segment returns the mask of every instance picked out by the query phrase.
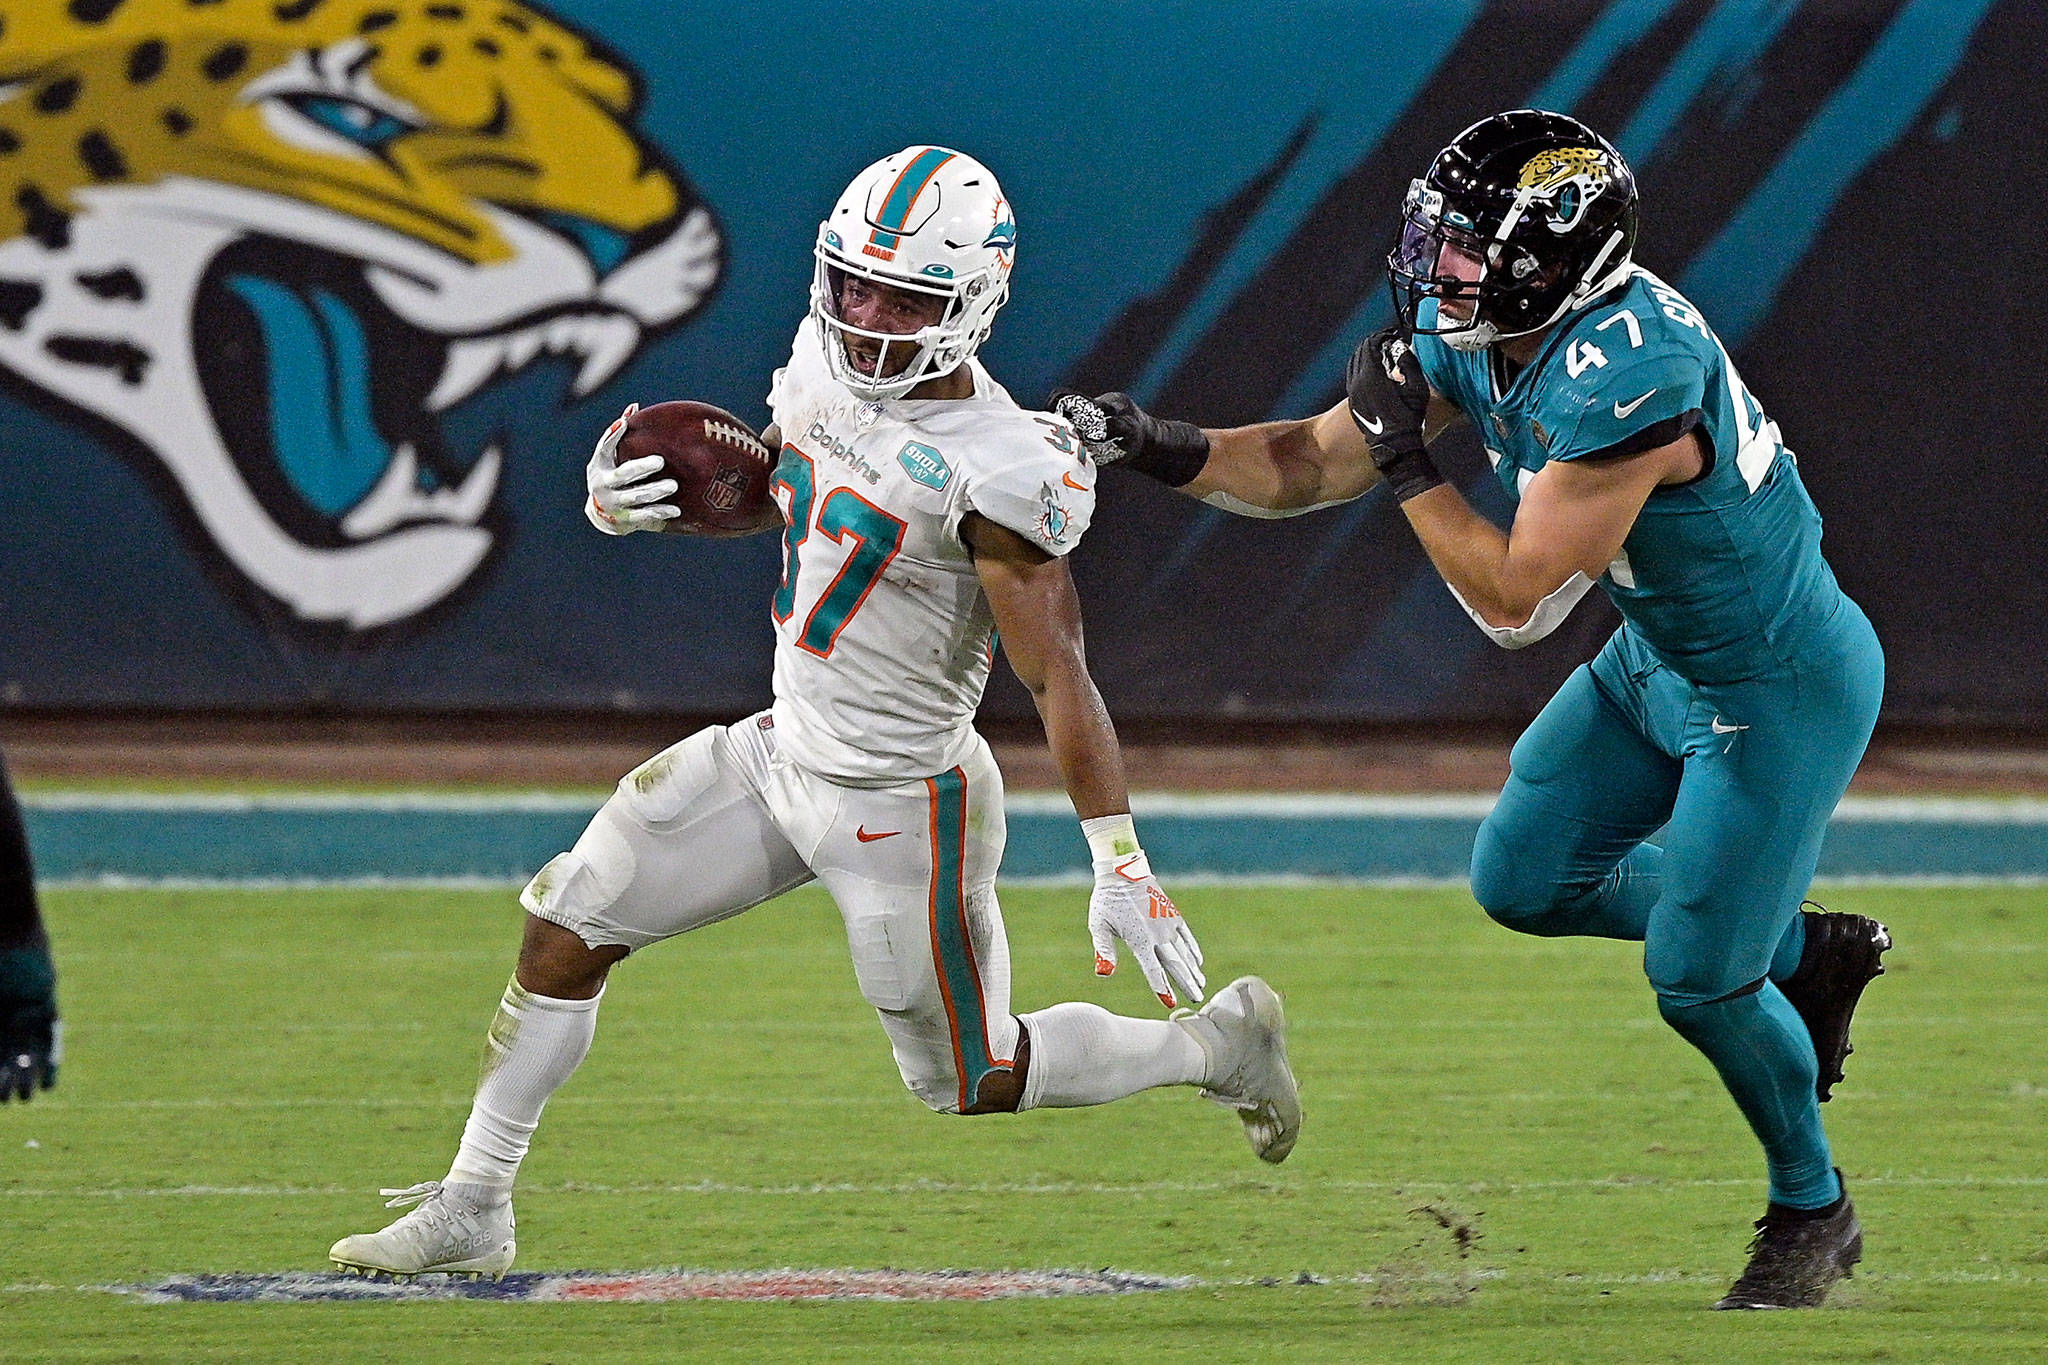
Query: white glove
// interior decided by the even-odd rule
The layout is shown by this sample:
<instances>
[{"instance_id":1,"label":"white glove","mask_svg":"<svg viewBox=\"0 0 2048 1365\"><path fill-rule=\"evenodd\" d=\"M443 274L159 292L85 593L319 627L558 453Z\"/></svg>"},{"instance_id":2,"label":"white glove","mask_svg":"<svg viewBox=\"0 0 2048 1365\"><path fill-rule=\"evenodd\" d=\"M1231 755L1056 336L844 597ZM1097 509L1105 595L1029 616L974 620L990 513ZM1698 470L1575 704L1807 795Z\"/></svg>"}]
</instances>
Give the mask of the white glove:
<instances>
[{"instance_id":1,"label":"white glove","mask_svg":"<svg viewBox=\"0 0 2048 1365\"><path fill-rule=\"evenodd\" d=\"M597 529L611 535L622 535L641 530L662 530L666 522L680 516L680 509L662 500L677 492L678 484L673 478L649 478L665 471L665 463L660 456L647 456L617 464L617 448L629 419L639 408L634 402L603 433L586 468L586 482L590 496L584 507L585 515Z\"/></svg>"},{"instance_id":2,"label":"white glove","mask_svg":"<svg viewBox=\"0 0 2048 1365\"><path fill-rule=\"evenodd\" d=\"M1128 944L1150 988L1168 1008L1176 1007L1175 984L1193 1001L1201 1001L1206 984L1202 951L1187 923L1152 874L1147 857L1137 846L1128 815L1082 822L1092 845L1130 850L1104 853L1099 846L1093 863L1095 886L1090 898L1089 925L1098 976L1113 975L1117 966L1116 939ZM1113 838L1089 826L1120 820L1122 838Z\"/></svg>"},{"instance_id":3,"label":"white glove","mask_svg":"<svg viewBox=\"0 0 2048 1365\"><path fill-rule=\"evenodd\" d=\"M1116 939L1122 939L1130 948L1150 988L1169 1009L1178 1005L1172 986L1176 983L1192 1001L1201 1001L1206 984L1200 947L1188 925L1152 874L1143 852L1095 865L1096 884L1090 899L1089 924L1096 957L1096 973L1103 976L1114 974L1117 964Z\"/></svg>"}]
</instances>

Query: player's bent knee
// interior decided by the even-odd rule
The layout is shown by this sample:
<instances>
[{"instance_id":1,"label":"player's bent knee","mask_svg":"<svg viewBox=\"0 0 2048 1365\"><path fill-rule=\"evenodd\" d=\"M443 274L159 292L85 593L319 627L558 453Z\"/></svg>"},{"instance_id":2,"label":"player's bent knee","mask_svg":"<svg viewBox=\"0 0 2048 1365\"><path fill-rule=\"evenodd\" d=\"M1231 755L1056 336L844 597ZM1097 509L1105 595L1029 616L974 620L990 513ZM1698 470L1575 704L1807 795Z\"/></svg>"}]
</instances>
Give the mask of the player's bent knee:
<instances>
[{"instance_id":1,"label":"player's bent knee","mask_svg":"<svg viewBox=\"0 0 2048 1365\"><path fill-rule=\"evenodd\" d=\"M1669 1022L1674 1022L1686 1010L1705 1005L1716 1005L1756 993L1764 983L1763 978L1728 985L1719 977L1696 980L1660 983L1652 981L1660 1013Z\"/></svg>"},{"instance_id":2,"label":"player's bent knee","mask_svg":"<svg viewBox=\"0 0 2048 1365\"><path fill-rule=\"evenodd\" d=\"M551 921L528 914L515 975L520 986L534 994L560 999L589 999L601 992L611 967L628 953L624 946L586 943L578 934Z\"/></svg>"},{"instance_id":3,"label":"player's bent knee","mask_svg":"<svg viewBox=\"0 0 2048 1365\"><path fill-rule=\"evenodd\" d=\"M970 1105L958 1111L961 1115L970 1116L1017 1112L1021 1106L1024 1090L1024 1078L1020 1069L996 1069L983 1075Z\"/></svg>"},{"instance_id":4,"label":"player's bent knee","mask_svg":"<svg viewBox=\"0 0 2048 1365\"><path fill-rule=\"evenodd\" d=\"M1754 1001L1766 983L1762 977L1710 998L1658 989L1657 996L1660 1018L1683 1038L1704 1050L1729 1039L1732 1029L1738 1033L1753 1026ZM1810 1047L1804 1054L1809 1067L1814 1063Z\"/></svg>"},{"instance_id":5,"label":"player's bent knee","mask_svg":"<svg viewBox=\"0 0 2048 1365\"><path fill-rule=\"evenodd\" d=\"M1658 933L1654 928L1644 944L1644 973L1656 994L1663 1017L1673 1022L1672 1011L1734 998L1760 988L1761 973L1738 953L1707 947L1681 936Z\"/></svg>"},{"instance_id":6,"label":"player's bent knee","mask_svg":"<svg viewBox=\"0 0 2048 1365\"><path fill-rule=\"evenodd\" d=\"M1482 825L1475 843L1470 872L1471 889L1475 900L1492 919L1506 927L1525 933L1544 934L1543 919L1568 898L1553 876L1551 868L1542 860L1519 854L1507 838L1490 821Z\"/></svg>"},{"instance_id":7,"label":"player's bent knee","mask_svg":"<svg viewBox=\"0 0 2048 1365\"><path fill-rule=\"evenodd\" d=\"M1765 980L1735 961L1712 955L1675 952L1655 938L1646 944L1644 963L1646 976L1657 997L1660 1013L1666 1021L1680 1027L1686 1011L1700 1006L1714 1005L1758 992Z\"/></svg>"},{"instance_id":8,"label":"player's bent knee","mask_svg":"<svg viewBox=\"0 0 2048 1365\"><path fill-rule=\"evenodd\" d=\"M628 950L646 947L671 935L657 926L622 923L614 908L637 877L637 857L630 838L629 817L617 809L616 796L596 813L574 847L545 863L521 893L521 903L533 918L561 927L591 948L618 946Z\"/></svg>"},{"instance_id":9,"label":"player's bent knee","mask_svg":"<svg viewBox=\"0 0 2048 1365\"><path fill-rule=\"evenodd\" d=\"M918 1100L935 1113L959 1116L974 1116L1017 1112L1021 1106L1024 1088L1024 1073L1019 1067L1001 1067L985 1072L969 1087L963 1087L958 1076L949 1070L941 1074L914 1071L899 1064L899 1071L906 1087Z\"/></svg>"}]
</instances>

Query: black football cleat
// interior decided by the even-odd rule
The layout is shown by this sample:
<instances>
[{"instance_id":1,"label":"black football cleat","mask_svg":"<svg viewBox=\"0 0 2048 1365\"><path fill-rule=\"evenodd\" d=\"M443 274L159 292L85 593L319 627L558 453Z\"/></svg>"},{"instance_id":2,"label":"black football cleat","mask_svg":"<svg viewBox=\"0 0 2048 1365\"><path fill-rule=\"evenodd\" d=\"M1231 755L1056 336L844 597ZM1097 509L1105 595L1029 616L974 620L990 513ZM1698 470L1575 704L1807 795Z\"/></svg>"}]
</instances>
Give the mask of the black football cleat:
<instances>
[{"instance_id":1,"label":"black football cleat","mask_svg":"<svg viewBox=\"0 0 2048 1365\"><path fill-rule=\"evenodd\" d=\"M1816 1089L1819 1101L1828 1102L1834 1085L1844 1080L1843 1064L1853 1049L1849 1037L1850 1020L1865 986L1886 971L1880 958L1893 945L1885 924L1856 914L1804 911L1807 938L1797 970L1779 987L1806 1023L1814 1045L1818 1066Z\"/></svg>"},{"instance_id":2,"label":"black football cleat","mask_svg":"<svg viewBox=\"0 0 2048 1365\"><path fill-rule=\"evenodd\" d=\"M1836 1281L1850 1277L1863 1252L1862 1230L1846 1191L1837 1206L1823 1216L1773 1206L1757 1223L1747 1267L1729 1292L1713 1306L1719 1310L1750 1310L1818 1307Z\"/></svg>"}]
</instances>

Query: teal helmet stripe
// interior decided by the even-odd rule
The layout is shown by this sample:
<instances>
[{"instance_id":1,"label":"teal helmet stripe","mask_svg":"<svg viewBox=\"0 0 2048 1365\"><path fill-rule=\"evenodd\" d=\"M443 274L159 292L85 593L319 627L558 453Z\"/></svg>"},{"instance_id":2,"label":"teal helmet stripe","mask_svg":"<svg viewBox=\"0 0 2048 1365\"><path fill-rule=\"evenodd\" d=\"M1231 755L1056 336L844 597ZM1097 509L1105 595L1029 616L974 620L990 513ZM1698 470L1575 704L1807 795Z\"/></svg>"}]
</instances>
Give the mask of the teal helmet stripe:
<instances>
[{"instance_id":1,"label":"teal helmet stripe","mask_svg":"<svg viewBox=\"0 0 2048 1365\"><path fill-rule=\"evenodd\" d=\"M938 148L926 148L910 161L895 181L878 215L871 241L874 245L893 249L900 243L898 234L905 224L912 206L936 172L954 157L954 153Z\"/></svg>"},{"instance_id":2,"label":"teal helmet stripe","mask_svg":"<svg viewBox=\"0 0 2048 1365\"><path fill-rule=\"evenodd\" d=\"M960 1089L959 1105L963 1111L974 1105L982 1079L992 1071L1011 1067L1010 1059L995 1059L990 1052L982 986L973 950L964 897L964 849L967 818L965 773L957 767L926 781L931 800L931 845L933 865L929 912L933 954L951 1034Z\"/></svg>"}]
</instances>

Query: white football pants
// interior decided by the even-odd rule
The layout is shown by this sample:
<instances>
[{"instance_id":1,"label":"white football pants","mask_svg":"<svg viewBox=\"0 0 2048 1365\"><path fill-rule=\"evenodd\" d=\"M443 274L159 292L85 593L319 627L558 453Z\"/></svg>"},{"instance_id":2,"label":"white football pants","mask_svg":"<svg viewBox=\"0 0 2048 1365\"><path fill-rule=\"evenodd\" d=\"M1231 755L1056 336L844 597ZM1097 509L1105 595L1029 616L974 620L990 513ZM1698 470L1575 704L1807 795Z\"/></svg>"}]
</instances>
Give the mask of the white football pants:
<instances>
[{"instance_id":1,"label":"white football pants","mask_svg":"<svg viewBox=\"0 0 2048 1365\"><path fill-rule=\"evenodd\" d=\"M1002 780L987 744L979 739L963 763L936 777L873 789L839 785L802 769L777 752L771 718L765 713L733 725L702 730L627 774L572 848L544 866L525 889L521 901L533 915L573 931L587 944L640 947L731 917L816 877L842 911L860 991L879 1014L906 1086L934 1111L957 1112L973 1105L985 1075L1012 1067L1019 1029L1011 1013L1008 947L993 885L1005 842Z\"/></svg>"}]
</instances>

